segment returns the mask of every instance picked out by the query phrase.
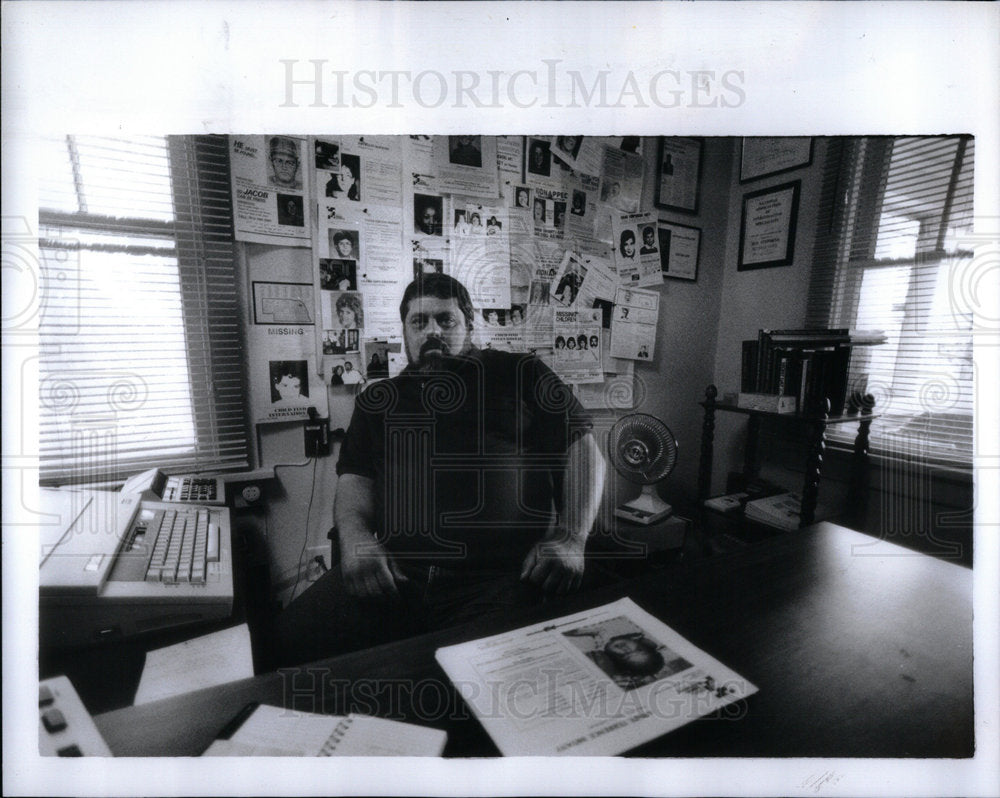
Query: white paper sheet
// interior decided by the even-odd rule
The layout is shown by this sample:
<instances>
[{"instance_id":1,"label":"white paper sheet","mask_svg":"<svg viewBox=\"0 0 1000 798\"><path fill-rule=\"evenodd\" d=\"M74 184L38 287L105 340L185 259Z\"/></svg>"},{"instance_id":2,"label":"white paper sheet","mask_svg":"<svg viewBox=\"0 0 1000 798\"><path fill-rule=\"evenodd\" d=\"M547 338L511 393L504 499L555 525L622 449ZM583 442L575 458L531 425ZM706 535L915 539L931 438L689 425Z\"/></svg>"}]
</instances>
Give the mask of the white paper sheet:
<instances>
[{"instance_id":1,"label":"white paper sheet","mask_svg":"<svg viewBox=\"0 0 1000 798\"><path fill-rule=\"evenodd\" d=\"M253 667L250 636L246 623L170 646L148 652L134 703L140 705L176 695L253 676Z\"/></svg>"}]
</instances>

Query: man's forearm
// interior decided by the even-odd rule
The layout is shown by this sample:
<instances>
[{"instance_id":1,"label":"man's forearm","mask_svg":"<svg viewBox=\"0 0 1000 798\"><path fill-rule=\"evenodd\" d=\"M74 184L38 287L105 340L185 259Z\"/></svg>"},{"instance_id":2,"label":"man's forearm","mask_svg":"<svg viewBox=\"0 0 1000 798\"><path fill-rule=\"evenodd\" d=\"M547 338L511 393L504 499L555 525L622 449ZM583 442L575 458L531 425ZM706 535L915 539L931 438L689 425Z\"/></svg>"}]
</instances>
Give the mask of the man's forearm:
<instances>
[{"instance_id":1,"label":"man's forearm","mask_svg":"<svg viewBox=\"0 0 1000 798\"><path fill-rule=\"evenodd\" d=\"M334 510L334 517L342 552L348 547L369 546L375 542L374 517L374 486L370 479L352 474L344 474L339 477Z\"/></svg>"},{"instance_id":2,"label":"man's forearm","mask_svg":"<svg viewBox=\"0 0 1000 798\"><path fill-rule=\"evenodd\" d=\"M563 482L563 511L560 525L571 538L578 541L585 541L590 532L596 518L603 493L606 469L605 461L592 435L586 434L573 443L569 450L566 471Z\"/></svg>"}]
</instances>

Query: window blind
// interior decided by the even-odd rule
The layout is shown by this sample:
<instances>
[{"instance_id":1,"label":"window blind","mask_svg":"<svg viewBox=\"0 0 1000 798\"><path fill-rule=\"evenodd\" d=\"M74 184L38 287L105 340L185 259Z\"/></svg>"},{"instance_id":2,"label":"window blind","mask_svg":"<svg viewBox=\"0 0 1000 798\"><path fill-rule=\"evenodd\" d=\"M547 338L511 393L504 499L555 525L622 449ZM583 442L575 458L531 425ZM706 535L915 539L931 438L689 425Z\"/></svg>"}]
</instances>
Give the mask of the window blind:
<instances>
[{"instance_id":1,"label":"window blind","mask_svg":"<svg viewBox=\"0 0 1000 798\"><path fill-rule=\"evenodd\" d=\"M969 277L973 252L967 242L972 231L974 139L964 136L878 137L829 140L818 219L820 224L807 318L807 325L883 330L889 340L883 346L854 348L849 376L852 387L873 394L880 417L872 426L872 450L877 453L916 452L926 461L966 467L971 466L973 413L972 315L956 299Z\"/></svg>"},{"instance_id":2,"label":"window blind","mask_svg":"<svg viewBox=\"0 0 1000 798\"><path fill-rule=\"evenodd\" d=\"M43 295L39 334L40 424L40 479L43 484L115 482L154 465L168 471L224 471L248 468L239 311L236 300L227 153L224 136L115 138L69 135L40 142L39 218Z\"/></svg>"}]
</instances>

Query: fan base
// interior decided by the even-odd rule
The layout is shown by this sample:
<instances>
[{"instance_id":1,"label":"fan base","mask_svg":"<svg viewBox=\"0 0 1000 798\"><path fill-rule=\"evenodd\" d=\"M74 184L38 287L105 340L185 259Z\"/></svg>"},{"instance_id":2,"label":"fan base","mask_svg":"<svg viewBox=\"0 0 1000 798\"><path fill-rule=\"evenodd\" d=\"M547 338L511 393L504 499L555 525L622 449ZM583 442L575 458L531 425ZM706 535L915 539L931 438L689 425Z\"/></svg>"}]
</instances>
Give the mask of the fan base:
<instances>
[{"instance_id":1,"label":"fan base","mask_svg":"<svg viewBox=\"0 0 1000 798\"><path fill-rule=\"evenodd\" d=\"M668 516L672 513L672 507L669 505L664 505L661 509L654 511L631 506L627 503L616 508L614 512L614 516L642 525L649 525L657 522Z\"/></svg>"}]
</instances>

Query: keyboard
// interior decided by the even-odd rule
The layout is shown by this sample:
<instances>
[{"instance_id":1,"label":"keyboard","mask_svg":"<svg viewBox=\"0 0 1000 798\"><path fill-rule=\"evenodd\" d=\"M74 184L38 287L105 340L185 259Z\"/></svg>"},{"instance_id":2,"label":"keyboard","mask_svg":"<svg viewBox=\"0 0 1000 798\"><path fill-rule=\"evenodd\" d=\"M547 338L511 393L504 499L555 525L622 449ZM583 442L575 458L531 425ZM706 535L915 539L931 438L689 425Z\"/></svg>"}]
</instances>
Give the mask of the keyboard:
<instances>
[{"instance_id":1,"label":"keyboard","mask_svg":"<svg viewBox=\"0 0 1000 798\"><path fill-rule=\"evenodd\" d=\"M213 525L210 530L208 509L185 508L178 510L155 510L149 520L139 516L132 546L137 540L152 551L144 577L145 581L175 583L205 584L208 561L218 561L218 528Z\"/></svg>"},{"instance_id":2,"label":"keyboard","mask_svg":"<svg viewBox=\"0 0 1000 798\"><path fill-rule=\"evenodd\" d=\"M92 756L112 756L108 747L67 676L58 676L41 681L39 687L39 753L43 756L73 757Z\"/></svg>"}]
</instances>

